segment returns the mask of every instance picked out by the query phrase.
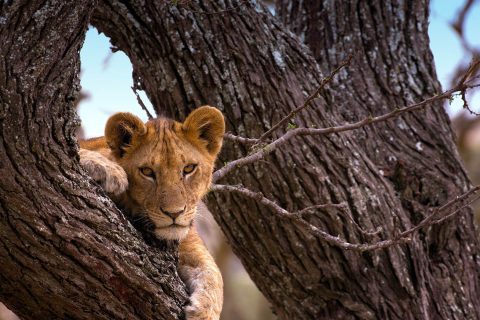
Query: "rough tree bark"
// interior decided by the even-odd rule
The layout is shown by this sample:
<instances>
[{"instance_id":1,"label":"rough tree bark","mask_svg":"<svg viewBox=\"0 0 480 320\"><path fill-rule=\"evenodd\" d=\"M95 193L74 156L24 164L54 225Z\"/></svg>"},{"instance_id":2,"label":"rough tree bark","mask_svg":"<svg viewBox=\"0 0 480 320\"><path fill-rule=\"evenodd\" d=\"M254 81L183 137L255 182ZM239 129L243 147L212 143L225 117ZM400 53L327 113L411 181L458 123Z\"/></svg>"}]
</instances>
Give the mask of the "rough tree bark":
<instances>
[{"instance_id":1,"label":"rough tree bark","mask_svg":"<svg viewBox=\"0 0 480 320\"><path fill-rule=\"evenodd\" d=\"M74 132L78 124L73 105L79 90L79 52L95 1L28 1L0 1L0 300L23 319L179 319L182 315L182 307L187 301L184 285L176 274L175 248L166 247L149 247L98 187L94 186L79 166Z\"/></svg>"},{"instance_id":2,"label":"rough tree bark","mask_svg":"<svg viewBox=\"0 0 480 320\"><path fill-rule=\"evenodd\" d=\"M257 137L305 99L318 85L324 73L332 69L351 52L356 53L351 66L340 73L332 88L326 91L313 107L296 118L296 125L324 127L378 114L440 92L428 43L428 2L408 1L279 1L278 14L284 24L258 6L245 1L198 1L162 2L102 0L94 13L92 23L111 38L114 45L126 52L133 64L136 83L147 92L158 113L181 118L198 105L209 104L219 107L226 116L229 130L242 136ZM375 252L361 253L341 250L321 242L296 224L280 219L253 201L236 195L214 194L208 202L217 220L254 281L272 304L274 310L281 319L312 319L327 318L356 319L453 319L480 318L480 308L476 305L480 298L478 242L470 211L457 219L418 233L411 243ZM299 138L264 162L241 168L221 181L233 184L241 183L265 194L291 211L319 203L346 202L355 220L366 229L384 228L379 236L369 237L361 233L343 213L332 210L319 211L308 220L320 228L351 242L364 242L389 237L421 220L429 208L438 206L454 196L466 191L470 184L456 154L448 119L439 102L430 109L356 131L322 137ZM245 154L245 147L229 144L220 158L225 162ZM303 37L313 53L301 41Z\"/></svg>"},{"instance_id":3,"label":"rough tree bark","mask_svg":"<svg viewBox=\"0 0 480 320\"><path fill-rule=\"evenodd\" d=\"M339 5L333 1L304 1L300 2L277 0L278 16L286 26L302 38L311 50L322 71L326 72L341 61L345 52L354 52L356 56L355 62L343 77L339 77L325 95L326 103L334 105L345 121L354 121L371 115L384 113L396 106L406 105L442 91L436 75L433 57L429 48L428 27L428 2L402 1L353 2ZM470 183L457 153L449 119L439 102L432 108L375 126L364 127L356 132L356 138L375 166L383 170L391 185L398 194L404 212L400 219L407 218L414 223L423 217L428 208L437 206L453 195L464 190ZM479 318L480 309L474 305L479 296L478 258L478 237L471 214L454 221L433 227L427 232L420 232L416 246L419 250L413 251L407 261L412 269L410 277L401 279L402 283L415 279L415 298L422 299L420 307L425 310L423 317L458 319ZM407 299L404 308L412 306ZM411 311L415 314L421 314L416 310Z\"/></svg>"}]
</instances>

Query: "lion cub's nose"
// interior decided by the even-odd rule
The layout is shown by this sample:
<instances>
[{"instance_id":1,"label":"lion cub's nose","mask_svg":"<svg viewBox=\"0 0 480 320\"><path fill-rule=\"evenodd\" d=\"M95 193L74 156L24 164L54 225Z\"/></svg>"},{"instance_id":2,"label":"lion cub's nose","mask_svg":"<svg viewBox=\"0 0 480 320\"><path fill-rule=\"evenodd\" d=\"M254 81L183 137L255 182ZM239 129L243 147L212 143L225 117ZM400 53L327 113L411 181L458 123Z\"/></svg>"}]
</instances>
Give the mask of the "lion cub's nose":
<instances>
[{"instance_id":1,"label":"lion cub's nose","mask_svg":"<svg viewBox=\"0 0 480 320\"><path fill-rule=\"evenodd\" d=\"M179 210L172 209L168 210L164 210L162 207L161 210L162 212L174 220L182 214L183 214L185 210L185 206L183 209Z\"/></svg>"}]
</instances>

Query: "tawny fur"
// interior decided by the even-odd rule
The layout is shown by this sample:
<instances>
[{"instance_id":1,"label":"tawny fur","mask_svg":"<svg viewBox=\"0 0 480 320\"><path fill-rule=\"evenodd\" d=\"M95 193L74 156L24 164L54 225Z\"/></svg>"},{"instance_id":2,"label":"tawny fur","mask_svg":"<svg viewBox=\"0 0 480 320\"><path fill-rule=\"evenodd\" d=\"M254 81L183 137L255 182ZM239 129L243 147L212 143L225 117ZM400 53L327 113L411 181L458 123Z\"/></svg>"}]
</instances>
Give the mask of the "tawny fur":
<instances>
[{"instance_id":1,"label":"tawny fur","mask_svg":"<svg viewBox=\"0 0 480 320\"><path fill-rule=\"evenodd\" d=\"M98 153L98 152L85 149L80 149L79 153L82 166L97 183L99 183L106 192L117 196L125 192L128 187L128 178L126 173L121 166Z\"/></svg>"},{"instance_id":2,"label":"tawny fur","mask_svg":"<svg viewBox=\"0 0 480 320\"><path fill-rule=\"evenodd\" d=\"M197 109L190 114L183 124L169 119L155 119L144 124L139 118L129 113L119 113L112 116L106 124L105 137L96 138L80 142L80 162L93 178L101 184L117 205L125 209L128 213L140 218L146 216L154 223L156 237L180 240L179 251L179 273L191 292L190 303L186 310L187 320L219 320L223 302L223 281L219 270L197 233L193 224L197 205L210 186L215 159L220 150L225 127L223 116L217 109L206 106ZM191 173L185 174L185 167L192 164L196 167ZM152 175L145 175L141 168L152 169Z\"/></svg>"}]
</instances>

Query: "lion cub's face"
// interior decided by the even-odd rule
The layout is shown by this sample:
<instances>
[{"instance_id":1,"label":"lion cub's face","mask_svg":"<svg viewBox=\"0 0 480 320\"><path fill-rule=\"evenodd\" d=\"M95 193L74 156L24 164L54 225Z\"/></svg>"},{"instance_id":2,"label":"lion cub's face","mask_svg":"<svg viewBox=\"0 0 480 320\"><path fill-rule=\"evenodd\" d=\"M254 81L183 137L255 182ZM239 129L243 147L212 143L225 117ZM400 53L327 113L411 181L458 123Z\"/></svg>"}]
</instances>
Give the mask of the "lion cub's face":
<instances>
[{"instance_id":1,"label":"lion cub's face","mask_svg":"<svg viewBox=\"0 0 480 320\"><path fill-rule=\"evenodd\" d=\"M197 203L208 189L211 179L215 159L220 149L225 126L223 116L217 109L210 107L201 107L190 114L183 124L169 119L155 119L144 124L139 118L128 113L120 113L111 117L106 125L105 136L115 158L127 173L129 182L128 190L119 199L123 206L133 214L143 217L148 217L154 225L156 235L161 238L168 239L180 239L186 236L194 218Z\"/></svg>"}]
</instances>

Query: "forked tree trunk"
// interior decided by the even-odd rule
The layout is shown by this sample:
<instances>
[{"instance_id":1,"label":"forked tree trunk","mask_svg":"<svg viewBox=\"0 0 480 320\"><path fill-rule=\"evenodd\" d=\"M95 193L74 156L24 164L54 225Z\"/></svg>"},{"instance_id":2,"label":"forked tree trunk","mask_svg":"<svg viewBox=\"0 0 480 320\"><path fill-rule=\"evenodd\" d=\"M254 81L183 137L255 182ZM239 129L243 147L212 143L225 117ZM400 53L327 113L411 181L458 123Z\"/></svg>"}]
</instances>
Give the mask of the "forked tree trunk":
<instances>
[{"instance_id":1,"label":"forked tree trunk","mask_svg":"<svg viewBox=\"0 0 480 320\"><path fill-rule=\"evenodd\" d=\"M75 154L73 101L78 85L78 53L93 2L69 3L54 1L0 3L0 177L0 298L23 318L176 318L185 299L185 292L175 273L171 247L164 253L147 246L88 181L72 158ZM350 51L356 53L353 63L311 108L298 118L297 125L327 126L384 112L439 91L428 46L427 29L427 3L363 2L304 1L298 15L295 2L277 10L281 19L312 47L316 60L286 28L259 7L253 8L246 1L190 3L127 1L100 1L93 23L113 38L115 44L131 57L138 79L159 111L181 118L198 104L213 104L224 110L231 132L257 137L317 88L322 75L338 64ZM381 251L361 254L332 247L314 238L296 224L281 219L249 199L218 194L211 198L215 216L252 277L282 319L355 318L408 319L479 318L478 242L470 214L417 234L411 243ZM347 202L354 218L367 230L382 226L384 238L421 220L428 207L437 206L465 190L469 184L454 149L449 124L440 104L430 110L351 133L296 140L266 161L239 170L224 180L260 190L292 211L315 203ZM329 210L311 215L310 222L351 242L376 241L361 234L343 213ZM221 160L231 160L247 151L242 146L227 145Z\"/></svg>"},{"instance_id":2,"label":"forked tree trunk","mask_svg":"<svg viewBox=\"0 0 480 320\"><path fill-rule=\"evenodd\" d=\"M113 44L127 53L133 64L137 82L145 89L158 113L180 118L199 105L212 104L224 112L230 131L244 136L257 137L291 110L302 103L317 87L322 77L350 53L355 54L352 64L337 77L331 89L327 89L308 111L304 111L296 120L296 125L323 127L382 113L440 92L428 43L428 3L409 1L281 1L277 12L284 24L263 10L244 1L221 1L158 2L101 0L93 17L93 24L112 38ZM317 239L295 223L281 219L254 201L237 195L216 194L208 198L215 217L252 278L271 303L278 316L283 319L463 319L480 317L479 299L478 240L470 211L455 219L416 234L410 244L362 254L333 247ZM245 185L262 192L291 211L315 204L347 202L352 217L366 230L383 227L380 236L370 237L361 234L344 213L333 210L320 210L308 218L313 225L352 242L366 242L390 237L420 221L429 208L438 206L467 189L470 185L456 153L448 120L440 102L427 110L352 132L320 137L298 138L266 161L239 169L220 182ZM248 151L244 147L227 143L219 164L243 155ZM314 55L300 42L303 37ZM300 2L304 7L296 9Z\"/></svg>"},{"instance_id":3,"label":"forked tree trunk","mask_svg":"<svg viewBox=\"0 0 480 320\"><path fill-rule=\"evenodd\" d=\"M28 1L0 1L0 300L23 319L179 319L182 314L182 307L186 302L185 288L176 273L174 248L150 248L127 222L101 190L93 185L79 166L77 158L77 145L74 132L78 124L73 105L79 90L79 52L95 1Z\"/></svg>"}]
</instances>

